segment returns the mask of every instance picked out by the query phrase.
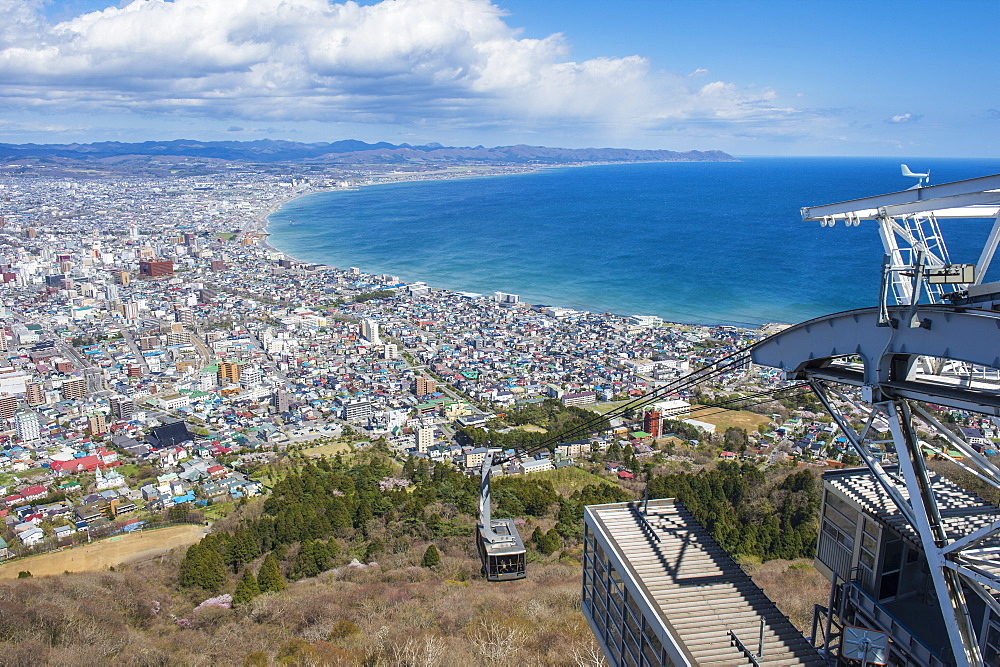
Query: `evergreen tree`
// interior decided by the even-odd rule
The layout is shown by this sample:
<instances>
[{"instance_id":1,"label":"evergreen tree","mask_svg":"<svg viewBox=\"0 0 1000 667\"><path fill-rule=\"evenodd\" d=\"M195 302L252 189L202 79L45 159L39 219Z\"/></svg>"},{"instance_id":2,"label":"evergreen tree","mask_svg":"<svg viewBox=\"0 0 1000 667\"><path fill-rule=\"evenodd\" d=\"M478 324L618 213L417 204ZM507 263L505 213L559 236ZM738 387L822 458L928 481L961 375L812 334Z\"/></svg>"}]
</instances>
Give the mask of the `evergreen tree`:
<instances>
[{"instance_id":1,"label":"evergreen tree","mask_svg":"<svg viewBox=\"0 0 1000 667\"><path fill-rule=\"evenodd\" d=\"M182 587L199 587L209 592L216 593L222 588L227 578L225 564L219 552L215 547L218 541L210 541L206 539L189 547L180 565L179 582Z\"/></svg>"},{"instance_id":2,"label":"evergreen tree","mask_svg":"<svg viewBox=\"0 0 1000 667\"><path fill-rule=\"evenodd\" d=\"M425 551L423 556L422 563L423 567L434 567L440 563L440 555L435 545L434 544L430 544Z\"/></svg>"},{"instance_id":3,"label":"evergreen tree","mask_svg":"<svg viewBox=\"0 0 1000 667\"><path fill-rule=\"evenodd\" d=\"M557 532L554 527L548 531L545 535L543 544L541 546L541 551L546 555L550 555L560 548L561 542Z\"/></svg>"},{"instance_id":4,"label":"evergreen tree","mask_svg":"<svg viewBox=\"0 0 1000 667\"><path fill-rule=\"evenodd\" d=\"M616 461L621 457L622 451L620 446L616 440L613 440L609 446L607 450L607 455L610 460Z\"/></svg>"},{"instance_id":5,"label":"evergreen tree","mask_svg":"<svg viewBox=\"0 0 1000 667\"><path fill-rule=\"evenodd\" d=\"M274 553L270 553L265 559L258 572L257 579L257 583L261 592L275 591L276 592L285 589L285 582L280 571L278 560Z\"/></svg>"},{"instance_id":6,"label":"evergreen tree","mask_svg":"<svg viewBox=\"0 0 1000 667\"><path fill-rule=\"evenodd\" d=\"M250 569L246 568L241 579L237 585L233 598L233 601L238 604L245 604L251 601L253 598L261 593L257 580Z\"/></svg>"}]
</instances>

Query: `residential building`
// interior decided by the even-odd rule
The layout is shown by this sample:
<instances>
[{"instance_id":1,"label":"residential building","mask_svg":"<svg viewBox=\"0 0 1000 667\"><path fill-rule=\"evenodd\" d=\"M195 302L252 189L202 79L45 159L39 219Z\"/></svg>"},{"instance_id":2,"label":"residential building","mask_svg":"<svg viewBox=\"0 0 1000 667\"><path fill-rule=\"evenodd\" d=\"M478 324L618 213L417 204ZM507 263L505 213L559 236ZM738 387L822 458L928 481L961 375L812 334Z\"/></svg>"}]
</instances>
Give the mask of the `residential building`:
<instances>
[{"instance_id":1,"label":"residential building","mask_svg":"<svg viewBox=\"0 0 1000 667\"><path fill-rule=\"evenodd\" d=\"M38 414L32 411L22 411L17 413L14 418L15 422L16 436L23 442L30 442L40 439L40 423Z\"/></svg>"},{"instance_id":2,"label":"residential building","mask_svg":"<svg viewBox=\"0 0 1000 667\"><path fill-rule=\"evenodd\" d=\"M7 420L12 419L17 411L18 401L17 397L7 394L0 394L0 418Z\"/></svg>"},{"instance_id":3,"label":"residential building","mask_svg":"<svg viewBox=\"0 0 1000 667\"><path fill-rule=\"evenodd\" d=\"M134 403L130 398L120 395L115 395L108 398L111 414L116 420L125 421L131 420L134 413Z\"/></svg>"},{"instance_id":4,"label":"residential building","mask_svg":"<svg viewBox=\"0 0 1000 667\"><path fill-rule=\"evenodd\" d=\"M359 399L358 400L350 401L344 404L343 409L343 418L348 421L354 421L366 419L372 415L373 411L371 403L367 400Z\"/></svg>"},{"instance_id":5,"label":"residential building","mask_svg":"<svg viewBox=\"0 0 1000 667\"><path fill-rule=\"evenodd\" d=\"M527 459L520 464L521 469L524 474L553 470L554 468L553 462L547 458L542 458L540 459Z\"/></svg>"},{"instance_id":6,"label":"residential building","mask_svg":"<svg viewBox=\"0 0 1000 667\"><path fill-rule=\"evenodd\" d=\"M263 370L258 366L246 364L240 366L239 377L242 384L246 386L250 386L258 384L263 380Z\"/></svg>"},{"instance_id":7,"label":"residential building","mask_svg":"<svg viewBox=\"0 0 1000 667\"><path fill-rule=\"evenodd\" d=\"M33 381L26 384L25 399L29 406L40 405L46 403L44 383L37 381Z\"/></svg>"},{"instance_id":8,"label":"residential building","mask_svg":"<svg viewBox=\"0 0 1000 667\"><path fill-rule=\"evenodd\" d=\"M218 365L217 377L218 377L219 384L238 383L240 379L240 366L238 363L231 361L221 361Z\"/></svg>"},{"instance_id":9,"label":"residential building","mask_svg":"<svg viewBox=\"0 0 1000 667\"><path fill-rule=\"evenodd\" d=\"M88 417L88 434L92 436L102 434L108 432L105 415L99 412Z\"/></svg>"},{"instance_id":10,"label":"residential building","mask_svg":"<svg viewBox=\"0 0 1000 667\"><path fill-rule=\"evenodd\" d=\"M61 396L66 400L80 399L87 395L87 381L85 377L74 377L63 381L61 388Z\"/></svg>"},{"instance_id":11,"label":"residential building","mask_svg":"<svg viewBox=\"0 0 1000 667\"><path fill-rule=\"evenodd\" d=\"M565 394L562 398L563 405L567 406L586 405L596 403L596 393L591 391L587 392L581 392Z\"/></svg>"},{"instance_id":12,"label":"residential building","mask_svg":"<svg viewBox=\"0 0 1000 667\"><path fill-rule=\"evenodd\" d=\"M417 451L424 453L428 452L434 443L434 427L421 427L416 430L416 437Z\"/></svg>"},{"instance_id":13,"label":"residential building","mask_svg":"<svg viewBox=\"0 0 1000 667\"><path fill-rule=\"evenodd\" d=\"M271 405L277 411L283 413L289 411L289 394L283 389L279 388L272 394L271 401Z\"/></svg>"},{"instance_id":14,"label":"residential building","mask_svg":"<svg viewBox=\"0 0 1000 667\"><path fill-rule=\"evenodd\" d=\"M434 379L423 376L416 376L414 383L414 393L418 396L422 396L436 392L437 385Z\"/></svg>"},{"instance_id":15,"label":"residential building","mask_svg":"<svg viewBox=\"0 0 1000 667\"><path fill-rule=\"evenodd\" d=\"M370 319L366 318L361 321L361 334L368 342L374 345L381 345L382 343L379 332L379 328L377 323Z\"/></svg>"}]
</instances>

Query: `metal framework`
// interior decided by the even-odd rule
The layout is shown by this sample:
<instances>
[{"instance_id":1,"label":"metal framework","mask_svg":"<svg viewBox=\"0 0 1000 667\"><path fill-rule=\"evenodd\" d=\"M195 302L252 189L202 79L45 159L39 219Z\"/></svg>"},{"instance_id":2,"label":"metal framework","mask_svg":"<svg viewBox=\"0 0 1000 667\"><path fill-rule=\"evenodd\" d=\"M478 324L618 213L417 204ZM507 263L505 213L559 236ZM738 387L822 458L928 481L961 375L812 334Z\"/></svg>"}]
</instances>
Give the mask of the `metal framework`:
<instances>
[{"instance_id":1,"label":"metal framework","mask_svg":"<svg viewBox=\"0 0 1000 667\"><path fill-rule=\"evenodd\" d=\"M1000 369L1000 312L987 309L1000 303L1000 284L994 290L982 283L1000 241L1000 174L801 210L804 219L830 226L839 220L856 227L863 219L877 221L886 256L883 278L883 303L878 307L855 310L822 317L791 327L756 346L750 353L755 363L784 370L786 379L808 382L875 479L919 536L956 663L960 665L982 665L979 643L965 596L976 595L1000 618L1000 521L978 525L950 520L930 481L916 427L940 435L964 457L960 460L939 448L931 448L995 488L1000 489L1000 469L940 423L922 404L928 403L979 414L1000 416L1000 385L981 379L974 369ZM993 218L992 230L971 276L953 269L938 221L951 218ZM872 449L876 421L886 423L899 461L898 472L887 472ZM852 408L867 416L858 428L846 411ZM958 290L943 303L946 289ZM977 304L974 294L984 295Z\"/></svg>"}]
</instances>

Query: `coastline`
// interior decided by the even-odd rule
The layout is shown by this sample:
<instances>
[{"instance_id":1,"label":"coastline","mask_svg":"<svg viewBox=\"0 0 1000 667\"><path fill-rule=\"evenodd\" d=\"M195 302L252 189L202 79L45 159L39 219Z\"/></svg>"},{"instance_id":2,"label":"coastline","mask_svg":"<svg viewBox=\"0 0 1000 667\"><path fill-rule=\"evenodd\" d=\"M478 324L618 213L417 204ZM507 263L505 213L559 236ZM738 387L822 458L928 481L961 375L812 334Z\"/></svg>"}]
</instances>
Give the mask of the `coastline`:
<instances>
[{"instance_id":1,"label":"coastline","mask_svg":"<svg viewBox=\"0 0 1000 667\"><path fill-rule=\"evenodd\" d=\"M312 187L271 202L266 208L255 215L252 225L245 233L258 235L258 245L288 260L301 263L303 261L270 243L271 233L267 231L270 222L269 218L289 202L314 194L326 192L345 192L380 185L430 181L460 180L537 173L551 169L627 164L655 164L663 161L655 161L650 163L639 163L601 162L558 165L535 165L499 170L495 167L484 168L482 172L470 173L470 169L462 168L462 172L456 172L451 169L406 173L389 173L398 178L386 178L367 183L355 183L345 187ZM758 324L737 324L722 322L684 322L663 318L664 325L683 327L707 327L730 326L750 331L789 326L786 322L765 322ZM597 314L607 313L622 317L644 315L644 313L626 313L567 307L572 310ZM454 288L433 288L448 292L459 293L466 290ZM362 272L370 272L363 267Z\"/></svg>"},{"instance_id":2,"label":"coastline","mask_svg":"<svg viewBox=\"0 0 1000 667\"><path fill-rule=\"evenodd\" d=\"M244 233L262 235L258 243L270 251L281 254L284 258L297 262L302 261L268 242L271 235L267 230L270 216L276 213L289 202L314 194L325 192L344 192L382 185L429 181L463 180L468 179L497 177L535 173L550 169L583 167L620 164L650 164L663 162L595 162L564 164L499 167L479 167L484 172L474 173L475 167L452 167L439 170L417 171L410 173L389 171L389 175L403 176L399 178L386 178L375 182L354 184L348 187L314 187L273 201L267 208L255 215L250 226Z\"/></svg>"},{"instance_id":3,"label":"coastline","mask_svg":"<svg viewBox=\"0 0 1000 667\"><path fill-rule=\"evenodd\" d=\"M489 173L469 173L473 170L464 166L461 173L453 172L457 167L438 170L418 171L410 173L400 172L389 172L389 176L399 174L400 178L386 178L375 182L354 184L348 187L311 187L306 190L273 201L263 210L254 215L250 226L243 233L263 235L259 242L261 246L280 254L292 261L301 261L273 245L268 240L271 234L267 230L269 223L269 217L279 211L286 204L297 199L322 192L344 192L382 185L416 182L472 179L534 173L553 168L594 166L613 163L594 162L596 163L577 163L565 165L535 165L511 168L488 167ZM637 163L619 163L623 164L639 164Z\"/></svg>"}]
</instances>

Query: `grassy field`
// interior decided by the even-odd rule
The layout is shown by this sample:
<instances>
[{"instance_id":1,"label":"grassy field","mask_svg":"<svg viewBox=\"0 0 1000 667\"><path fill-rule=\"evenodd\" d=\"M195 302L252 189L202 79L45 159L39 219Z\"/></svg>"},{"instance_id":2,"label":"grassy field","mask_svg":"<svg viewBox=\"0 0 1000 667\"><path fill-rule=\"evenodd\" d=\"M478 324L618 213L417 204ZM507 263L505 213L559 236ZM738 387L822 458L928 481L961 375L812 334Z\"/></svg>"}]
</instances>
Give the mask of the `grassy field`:
<instances>
[{"instance_id":1,"label":"grassy field","mask_svg":"<svg viewBox=\"0 0 1000 667\"><path fill-rule=\"evenodd\" d=\"M205 527L197 525L181 525L108 538L100 541L57 552L37 555L0 565L0 579L15 579L20 571L29 571L35 576L62 574L67 572L99 571L131 561L154 557L177 547L186 547L200 540L204 533Z\"/></svg>"},{"instance_id":2,"label":"grassy field","mask_svg":"<svg viewBox=\"0 0 1000 667\"><path fill-rule=\"evenodd\" d=\"M693 407L690 418L715 425L720 433L731 427L744 428L748 433L771 421L767 416L744 411L734 411L728 410L722 411L718 408L703 406L699 408Z\"/></svg>"},{"instance_id":3,"label":"grassy field","mask_svg":"<svg viewBox=\"0 0 1000 667\"><path fill-rule=\"evenodd\" d=\"M349 452L351 448L351 444L346 442L337 442L304 449L301 451L307 456L317 457Z\"/></svg>"},{"instance_id":4,"label":"grassy field","mask_svg":"<svg viewBox=\"0 0 1000 667\"><path fill-rule=\"evenodd\" d=\"M534 478L551 480L558 493L568 496L587 485L605 483L609 481L575 466L570 466L560 469L535 473L530 476Z\"/></svg>"},{"instance_id":5,"label":"grassy field","mask_svg":"<svg viewBox=\"0 0 1000 667\"><path fill-rule=\"evenodd\" d=\"M632 401L626 400L624 401L610 402L597 404L586 406L582 406L589 410L596 412L602 415L609 413L631 402Z\"/></svg>"},{"instance_id":6,"label":"grassy field","mask_svg":"<svg viewBox=\"0 0 1000 667\"><path fill-rule=\"evenodd\" d=\"M773 560L758 564L740 563L755 582L801 632L806 633L810 631L813 608L815 604L826 604L829 593L829 582L812 565L808 559L800 559L795 561Z\"/></svg>"}]
</instances>

